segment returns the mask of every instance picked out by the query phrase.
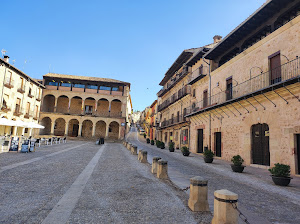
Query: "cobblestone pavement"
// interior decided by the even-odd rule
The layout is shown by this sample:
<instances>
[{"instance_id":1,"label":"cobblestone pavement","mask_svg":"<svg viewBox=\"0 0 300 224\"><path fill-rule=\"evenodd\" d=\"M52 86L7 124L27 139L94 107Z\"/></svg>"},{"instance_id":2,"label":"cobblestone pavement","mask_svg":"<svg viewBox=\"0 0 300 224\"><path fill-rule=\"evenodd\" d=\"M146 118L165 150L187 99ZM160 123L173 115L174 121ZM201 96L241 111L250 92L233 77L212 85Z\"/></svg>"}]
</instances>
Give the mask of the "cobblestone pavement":
<instances>
[{"instance_id":1,"label":"cobblestone pavement","mask_svg":"<svg viewBox=\"0 0 300 224\"><path fill-rule=\"evenodd\" d=\"M263 223L300 223L300 218L299 214L300 208L300 187L299 176L293 179L289 187L282 187L274 185L267 170L250 167L245 167L245 172L241 174L232 172L228 162L216 159L212 164L206 164L201 156L197 154L192 154L188 157L184 157L178 149L172 153L165 149L163 150L145 143L145 139L136 133L133 127L132 132L127 136L127 140L138 146L138 149L148 150L148 162L152 163L153 156L158 156L168 161L168 171L171 181L175 183L178 187L183 188L189 186L189 178L196 176L202 176L208 180L208 199L211 211L213 211L213 194L215 190L227 189L239 195L239 206L242 211L247 217L250 223Z\"/></svg>"},{"instance_id":2,"label":"cobblestone pavement","mask_svg":"<svg viewBox=\"0 0 300 224\"><path fill-rule=\"evenodd\" d=\"M66 144L50 146L43 146L33 153L24 154L18 153L0 153L0 223L110 223L209 223L212 215L208 214L195 215L187 207L187 195L168 184L168 182L157 179L150 171L150 165L138 163L137 156L131 155L129 151L119 143L107 143L101 146L96 146L93 142L73 141Z\"/></svg>"}]
</instances>

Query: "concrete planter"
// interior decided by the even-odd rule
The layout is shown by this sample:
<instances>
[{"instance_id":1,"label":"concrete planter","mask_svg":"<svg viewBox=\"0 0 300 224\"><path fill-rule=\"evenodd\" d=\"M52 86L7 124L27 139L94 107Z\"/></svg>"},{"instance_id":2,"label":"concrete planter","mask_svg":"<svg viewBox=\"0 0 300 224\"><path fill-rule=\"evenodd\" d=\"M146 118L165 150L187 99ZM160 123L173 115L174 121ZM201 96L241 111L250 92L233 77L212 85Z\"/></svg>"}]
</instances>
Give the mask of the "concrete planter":
<instances>
[{"instance_id":1,"label":"concrete planter","mask_svg":"<svg viewBox=\"0 0 300 224\"><path fill-rule=\"evenodd\" d=\"M213 158L208 158L204 157L205 164L206 163L212 163L213 162Z\"/></svg>"},{"instance_id":2,"label":"concrete planter","mask_svg":"<svg viewBox=\"0 0 300 224\"><path fill-rule=\"evenodd\" d=\"M236 166L232 164L231 163L231 167L234 173L235 172L242 173L245 167L246 166Z\"/></svg>"},{"instance_id":3,"label":"concrete planter","mask_svg":"<svg viewBox=\"0 0 300 224\"><path fill-rule=\"evenodd\" d=\"M290 177L278 177L271 175L273 182L277 185L281 186L285 186L289 185L290 182L292 178Z\"/></svg>"}]
</instances>

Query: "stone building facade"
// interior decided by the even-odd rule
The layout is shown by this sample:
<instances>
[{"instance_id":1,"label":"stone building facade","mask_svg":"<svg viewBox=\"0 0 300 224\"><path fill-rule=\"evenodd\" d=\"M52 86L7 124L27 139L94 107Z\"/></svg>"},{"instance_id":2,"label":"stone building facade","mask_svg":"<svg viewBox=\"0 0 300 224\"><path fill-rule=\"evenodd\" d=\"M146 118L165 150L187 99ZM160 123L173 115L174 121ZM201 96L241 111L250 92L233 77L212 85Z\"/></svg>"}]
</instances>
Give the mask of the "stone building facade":
<instances>
[{"instance_id":1,"label":"stone building facade","mask_svg":"<svg viewBox=\"0 0 300 224\"><path fill-rule=\"evenodd\" d=\"M26 122L24 124L33 123L38 123L39 116L42 96L43 85L30 77L9 63L9 57L4 55L4 59L0 59L0 85L1 95L0 93L1 101L1 108L0 112L1 118L5 118L9 120ZM35 134L36 130L32 128L28 128L20 126L8 126L0 125L0 135L12 135L14 136L19 135L30 136Z\"/></svg>"},{"instance_id":2,"label":"stone building facade","mask_svg":"<svg viewBox=\"0 0 300 224\"><path fill-rule=\"evenodd\" d=\"M49 73L43 76L43 82L46 88L43 92L43 104L40 119L41 123L46 128L39 133L42 135L69 136L74 137L80 136L85 138L102 137L116 139L123 139L125 132L129 131L128 125L129 123L129 114L131 110L127 105L131 105L130 98L130 84L128 83L112 79L78 76Z\"/></svg>"},{"instance_id":3,"label":"stone building facade","mask_svg":"<svg viewBox=\"0 0 300 224\"><path fill-rule=\"evenodd\" d=\"M212 149L217 157L230 161L233 156L239 154L245 161L245 165L267 168L277 163L282 163L290 165L292 174L300 174L300 93L300 61L298 57L300 53L300 1L282 1L275 0L267 2L251 16L228 35L216 46L203 56L210 61L211 72L207 75L202 77L192 84L192 89L196 89L196 99L194 105L188 108L187 116L190 120L190 149L194 152L202 153L205 146Z\"/></svg>"}]
</instances>

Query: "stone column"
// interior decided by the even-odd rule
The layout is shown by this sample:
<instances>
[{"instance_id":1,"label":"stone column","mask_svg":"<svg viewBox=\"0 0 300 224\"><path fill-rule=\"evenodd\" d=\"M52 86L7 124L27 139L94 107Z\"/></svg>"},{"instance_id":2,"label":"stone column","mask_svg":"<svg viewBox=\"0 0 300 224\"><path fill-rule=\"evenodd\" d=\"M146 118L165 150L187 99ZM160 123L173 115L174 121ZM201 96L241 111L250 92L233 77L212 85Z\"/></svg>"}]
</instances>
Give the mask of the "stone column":
<instances>
[{"instance_id":1,"label":"stone column","mask_svg":"<svg viewBox=\"0 0 300 224\"><path fill-rule=\"evenodd\" d=\"M81 135L82 129L82 123L79 123L78 136L83 136Z\"/></svg>"},{"instance_id":2,"label":"stone column","mask_svg":"<svg viewBox=\"0 0 300 224\"><path fill-rule=\"evenodd\" d=\"M190 194L188 204L189 208L193 211L197 211L195 212L202 211L209 211L209 207L207 199L207 195L208 189L207 185L208 181L203 178L199 176L197 176L190 179Z\"/></svg>"},{"instance_id":3,"label":"stone column","mask_svg":"<svg viewBox=\"0 0 300 224\"><path fill-rule=\"evenodd\" d=\"M51 127L50 134L53 135L54 135L54 133L55 121L51 121Z\"/></svg>"},{"instance_id":4,"label":"stone column","mask_svg":"<svg viewBox=\"0 0 300 224\"><path fill-rule=\"evenodd\" d=\"M58 99L59 98L55 97L54 110L55 113L57 110L57 103Z\"/></svg>"},{"instance_id":5,"label":"stone column","mask_svg":"<svg viewBox=\"0 0 300 224\"><path fill-rule=\"evenodd\" d=\"M106 125L106 132L105 137L108 137L109 133L109 125L110 124Z\"/></svg>"},{"instance_id":6,"label":"stone column","mask_svg":"<svg viewBox=\"0 0 300 224\"><path fill-rule=\"evenodd\" d=\"M68 136L68 130L69 126L68 122L66 122L65 127L65 131L64 135L67 136Z\"/></svg>"},{"instance_id":7,"label":"stone column","mask_svg":"<svg viewBox=\"0 0 300 224\"><path fill-rule=\"evenodd\" d=\"M95 135L96 126L97 125L93 124L92 131L92 137L96 136Z\"/></svg>"},{"instance_id":8,"label":"stone column","mask_svg":"<svg viewBox=\"0 0 300 224\"><path fill-rule=\"evenodd\" d=\"M225 189L222 190L218 190L214 192L214 198L215 196L214 203L214 216L212 220L212 224L227 223L234 224L238 224L238 212L232 205L233 202L237 207L238 195Z\"/></svg>"},{"instance_id":9,"label":"stone column","mask_svg":"<svg viewBox=\"0 0 300 224\"><path fill-rule=\"evenodd\" d=\"M121 139L121 135L123 126L119 125L119 134L118 139Z\"/></svg>"},{"instance_id":10,"label":"stone column","mask_svg":"<svg viewBox=\"0 0 300 224\"><path fill-rule=\"evenodd\" d=\"M159 157L153 157L152 166L151 172L154 174L157 174L158 162L161 158Z\"/></svg>"},{"instance_id":11,"label":"stone column","mask_svg":"<svg viewBox=\"0 0 300 224\"><path fill-rule=\"evenodd\" d=\"M168 179L168 168L167 161L161 160L158 161L157 177L157 178L162 179Z\"/></svg>"}]
</instances>

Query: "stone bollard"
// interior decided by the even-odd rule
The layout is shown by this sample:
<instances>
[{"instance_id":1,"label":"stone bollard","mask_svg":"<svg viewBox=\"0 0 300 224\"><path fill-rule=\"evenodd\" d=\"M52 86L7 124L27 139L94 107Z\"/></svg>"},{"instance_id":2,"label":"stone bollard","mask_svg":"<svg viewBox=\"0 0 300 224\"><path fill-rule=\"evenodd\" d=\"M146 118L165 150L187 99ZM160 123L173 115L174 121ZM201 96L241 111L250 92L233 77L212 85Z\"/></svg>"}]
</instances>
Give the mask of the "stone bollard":
<instances>
[{"instance_id":1,"label":"stone bollard","mask_svg":"<svg viewBox=\"0 0 300 224\"><path fill-rule=\"evenodd\" d=\"M139 150L138 153L138 161L142 160L141 159L141 155L143 150Z\"/></svg>"},{"instance_id":2,"label":"stone bollard","mask_svg":"<svg viewBox=\"0 0 300 224\"><path fill-rule=\"evenodd\" d=\"M157 173L157 178L162 179L167 179L168 177L168 167L167 163L169 162L163 160L159 160L158 162Z\"/></svg>"},{"instance_id":3,"label":"stone bollard","mask_svg":"<svg viewBox=\"0 0 300 224\"><path fill-rule=\"evenodd\" d=\"M215 196L214 203L214 215L212 220L212 224L227 223L234 224L238 224L238 211L233 207L232 203L234 203L237 207L238 195L225 189L221 190L218 190L214 192L214 198Z\"/></svg>"},{"instance_id":4,"label":"stone bollard","mask_svg":"<svg viewBox=\"0 0 300 224\"><path fill-rule=\"evenodd\" d=\"M151 172L154 174L157 174L158 162L161 158L159 157L153 157L152 166Z\"/></svg>"},{"instance_id":5,"label":"stone bollard","mask_svg":"<svg viewBox=\"0 0 300 224\"><path fill-rule=\"evenodd\" d=\"M148 162L147 159L147 151L142 151L141 153L140 162L143 163L147 163Z\"/></svg>"},{"instance_id":6,"label":"stone bollard","mask_svg":"<svg viewBox=\"0 0 300 224\"><path fill-rule=\"evenodd\" d=\"M137 155L137 146L132 146L131 149L131 154L136 155Z\"/></svg>"},{"instance_id":7,"label":"stone bollard","mask_svg":"<svg viewBox=\"0 0 300 224\"><path fill-rule=\"evenodd\" d=\"M191 210L196 212L201 211L209 211L209 207L207 199L208 192L208 188L207 185L208 181L199 176L197 176L190 179L190 193L189 198L188 205Z\"/></svg>"},{"instance_id":8,"label":"stone bollard","mask_svg":"<svg viewBox=\"0 0 300 224\"><path fill-rule=\"evenodd\" d=\"M131 145L133 144L129 143L127 146L127 149L130 150L131 149Z\"/></svg>"}]
</instances>

